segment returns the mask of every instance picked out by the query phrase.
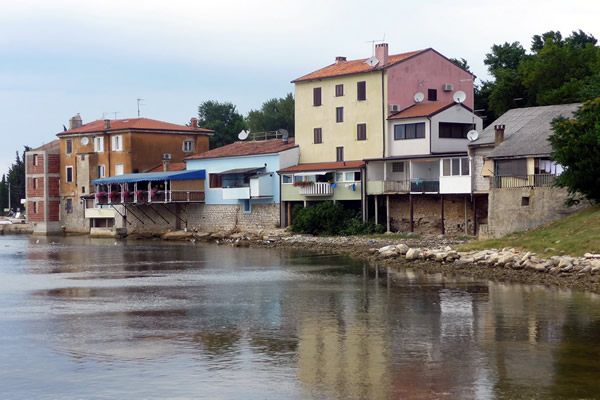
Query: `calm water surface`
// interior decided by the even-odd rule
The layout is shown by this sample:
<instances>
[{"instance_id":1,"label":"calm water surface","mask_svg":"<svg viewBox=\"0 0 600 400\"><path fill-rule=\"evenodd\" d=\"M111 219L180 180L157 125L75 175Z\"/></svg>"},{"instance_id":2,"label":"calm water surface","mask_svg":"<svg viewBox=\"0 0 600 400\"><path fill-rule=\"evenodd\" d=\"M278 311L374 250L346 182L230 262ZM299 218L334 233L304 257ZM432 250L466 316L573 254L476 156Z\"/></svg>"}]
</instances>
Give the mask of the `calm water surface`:
<instances>
[{"instance_id":1,"label":"calm water surface","mask_svg":"<svg viewBox=\"0 0 600 400\"><path fill-rule=\"evenodd\" d=\"M191 399L463 399L600 398L600 298L590 293L427 275L406 269L395 276L371 276L363 264L346 258L276 250L235 248L203 244L146 242L118 242L85 238L43 238L20 236L0 236L0 399Z\"/></svg>"}]
</instances>

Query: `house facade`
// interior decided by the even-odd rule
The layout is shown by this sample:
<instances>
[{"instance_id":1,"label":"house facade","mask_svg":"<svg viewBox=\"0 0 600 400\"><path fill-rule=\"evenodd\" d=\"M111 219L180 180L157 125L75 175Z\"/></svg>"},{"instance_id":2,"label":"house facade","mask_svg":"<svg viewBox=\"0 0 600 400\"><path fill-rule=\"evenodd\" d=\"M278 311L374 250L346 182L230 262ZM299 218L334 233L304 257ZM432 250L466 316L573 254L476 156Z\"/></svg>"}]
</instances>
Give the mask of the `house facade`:
<instances>
[{"instance_id":1,"label":"house facade","mask_svg":"<svg viewBox=\"0 0 600 400\"><path fill-rule=\"evenodd\" d=\"M443 138L433 141L406 140L402 142L393 139L394 125L387 118L401 111L410 109L416 104L438 110L444 108L444 118L451 124L457 117L460 123L474 121L472 113L474 75L462 69L434 50L428 49L393 55L388 54L388 45L383 43L376 46L374 58L347 61L346 57L336 57L335 63L294 80L295 88L295 139L300 148L300 164L289 171L282 171L282 202L285 209L299 202L306 204L317 201L344 201L363 211L363 218L377 214L382 205L378 197L368 204L369 186L374 197L383 194L384 169L393 167L385 159L392 157L430 155L436 153L460 153L466 158L466 142ZM459 112L450 106L457 91L464 92ZM429 114L414 117L410 124L426 123ZM429 170L430 166L422 161L409 171ZM426 136L430 138L437 135L438 125L436 121ZM373 171L370 175L362 160L380 160L371 164ZM442 167L441 160L435 158L438 172ZM440 175L436 172L430 172L437 180ZM353 164L353 169L346 168L349 162ZM380 182L372 184L371 179ZM406 183L411 178L407 174Z\"/></svg>"},{"instance_id":2,"label":"house facade","mask_svg":"<svg viewBox=\"0 0 600 400\"><path fill-rule=\"evenodd\" d=\"M164 158L174 162L181 162L184 157L208 150L209 135L214 132L197 127L197 119L192 118L189 126L178 125L144 118L139 118L112 120L98 120L83 125L81 118L79 114L70 120L69 129L57 134L60 141L60 185L62 217L61 221L67 232L89 232L92 227L110 228L118 221L117 214L113 206L99 210L95 201L92 180L132 173L140 173L154 167Z\"/></svg>"},{"instance_id":3,"label":"house facade","mask_svg":"<svg viewBox=\"0 0 600 400\"><path fill-rule=\"evenodd\" d=\"M522 108L509 110L484 130L478 139L469 144L469 153L474 162L474 193L485 198L488 208L487 217L480 227L479 234L483 236L499 237L514 232L529 229L563 217L583 207L565 207L564 202L567 198L567 189L554 187L555 180L564 168L551 159L552 148L548 139L552 132L551 121L560 115L568 119L582 104L566 104L537 107Z\"/></svg>"},{"instance_id":4,"label":"house facade","mask_svg":"<svg viewBox=\"0 0 600 400\"><path fill-rule=\"evenodd\" d=\"M384 223L389 231L417 231L449 233L468 232L473 223L472 215L474 208L472 194L472 161L467 152L469 131L482 131L482 121L463 103L450 102L418 103L391 115L387 121L387 156L366 160L367 180L367 217L373 217L377 223Z\"/></svg>"},{"instance_id":5,"label":"house facade","mask_svg":"<svg viewBox=\"0 0 600 400\"><path fill-rule=\"evenodd\" d=\"M25 153L26 183L26 205L27 220L33 227L34 234L53 234L61 232L60 216L61 216L59 187L60 179L60 163L59 140L57 139L49 143Z\"/></svg>"}]
</instances>

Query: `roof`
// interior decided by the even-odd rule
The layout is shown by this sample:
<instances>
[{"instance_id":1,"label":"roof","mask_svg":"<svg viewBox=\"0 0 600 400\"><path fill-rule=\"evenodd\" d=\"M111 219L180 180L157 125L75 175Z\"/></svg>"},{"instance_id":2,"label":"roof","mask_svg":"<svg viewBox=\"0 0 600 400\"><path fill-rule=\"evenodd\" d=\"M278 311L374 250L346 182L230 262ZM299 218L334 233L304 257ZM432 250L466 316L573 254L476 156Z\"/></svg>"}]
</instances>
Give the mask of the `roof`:
<instances>
[{"instance_id":1,"label":"roof","mask_svg":"<svg viewBox=\"0 0 600 400\"><path fill-rule=\"evenodd\" d=\"M59 151L60 143L60 139L56 139L39 147L31 150L29 151Z\"/></svg>"},{"instance_id":2,"label":"roof","mask_svg":"<svg viewBox=\"0 0 600 400\"><path fill-rule=\"evenodd\" d=\"M470 143L470 147L485 145L493 145L495 140L495 125L505 125L504 141L488 153L486 157L493 158L510 157L534 155L550 155L553 150L548 139L552 132L551 121L558 116L571 117L573 112L577 110L581 105L580 103L522 108L509 110L485 129L477 140Z\"/></svg>"},{"instance_id":3,"label":"roof","mask_svg":"<svg viewBox=\"0 0 600 400\"><path fill-rule=\"evenodd\" d=\"M410 106L401 111L394 114L389 117L388 120L405 119L409 118L426 117L430 117L451 107L458 104L452 101L450 102L437 102L417 103ZM461 103L460 105L469 111L472 109Z\"/></svg>"},{"instance_id":4,"label":"roof","mask_svg":"<svg viewBox=\"0 0 600 400\"><path fill-rule=\"evenodd\" d=\"M368 162L379 161L391 161L416 160L439 159L443 158L467 156L466 150L461 152L452 152L436 153L417 155L394 156L379 158L365 159L364 161Z\"/></svg>"},{"instance_id":5,"label":"roof","mask_svg":"<svg viewBox=\"0 0 600 400\"><path fill-rule=\"evenodd\" d=\"M292 137L286 143L279 139L273 139L262 141L240 141L227 145L199 154L188 157L183 160L188 160L218 158L255 155L277 153L296 147L294 138Z\"/></svg>"},{"instance_id":6,"label":"roof","mask_svg":"<svg viewBox=\"0 0 600 400\"><path fill-rule=\"evenodd\" d=\"M241 174L245 174L254 173L265 168L266 167L250 167L248 168L240 168L232 169L216 173L216 174L220 175Z\"/></svg>"},{"instance_id":7,"label":"roof","mask_svg":"<svg viewBox=\"0 0 600 400\"><path fill-rule=\"evenodd\" d=\"M411 58L419 54L429 51L434 49L429 48L429 49L420 50L388 56L388 63L384 66L379 66L372 67L366 64L365 65L366 58L362 59L345 61L340 61L303 76L292 81L292 83L300 82L346 75L376 71L385 69Z\"/></svg>"},{"instance_id":8,"label":"roof","mask_svg":"<svg viewBox=\"0 0 600 400\"><path fill-rule=\"evenodd\" d=\"M90 133L129 130L145 130L160 131L181 132L189 134L199 133L213 133L213 130L198 128L195 129L189 126L175 124L146 118L131 118L127 119L118 119L110 120L110 128L105 130L105 120L98 120L85 124L80 127L64 131L57 134L57 136L62 136L72 134Z\"/></svg>"},{"instance_id":9,"label":"roof","mask_svg":"<svg viewBox=\"0 0 600 400\"><path fill-rule=\"evenodd\" d=\"M183 161L179 163L169 163L168 166L168 171L181 171L186 169L186 165ZM163 172L163 165L162 163L147 171L148 173L159 172Z\"/></svg>"},{"instance_id":10,"label":"roof","mask_svg":"<svg viewBox=\"0 0 600 400\"><path fill-rule=\"evenodd\" d=\"M289 172L312 171L332 170L347 169L354 169L363 167L366 164L362 161L346 161L344 162L333 162L313 163L301 164L283 169L278 172L284 173Z\"/></svg>"},{"instance_id":11,"label":"roof","mask_svg":"<svg viewBox=\"0 0 600 400\"><path fill-rule=\"evenodd\" d=\"M188 170L184 171L180 171L151 173L137 173L127 174L93 180L91 184L107 184L130 183L145 181L191 180L200 179L205 179L205 170Z\"/></svg>"}]
</instances>

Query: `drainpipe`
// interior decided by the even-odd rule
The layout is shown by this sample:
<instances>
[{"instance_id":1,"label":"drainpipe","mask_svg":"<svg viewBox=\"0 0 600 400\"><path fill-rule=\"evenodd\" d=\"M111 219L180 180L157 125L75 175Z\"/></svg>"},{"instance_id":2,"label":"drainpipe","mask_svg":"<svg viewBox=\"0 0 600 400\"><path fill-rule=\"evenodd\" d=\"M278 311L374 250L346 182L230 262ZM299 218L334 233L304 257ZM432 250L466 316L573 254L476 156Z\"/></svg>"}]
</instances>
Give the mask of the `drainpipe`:
<instances>
[{"instance_id":1,"label":"drainpipe","mask_svg":"<svg viewBox=\"0 0 600 400\"><path fill-rule=\"evenodd\" d=\"M382 157L386 157L386 109L385 100L384 85L384 81L385 69L382 69L381 80L381 87L382 91L381 95L382 113L382 119L383 141L383 152Z\"/></svg>"}]
</instances>

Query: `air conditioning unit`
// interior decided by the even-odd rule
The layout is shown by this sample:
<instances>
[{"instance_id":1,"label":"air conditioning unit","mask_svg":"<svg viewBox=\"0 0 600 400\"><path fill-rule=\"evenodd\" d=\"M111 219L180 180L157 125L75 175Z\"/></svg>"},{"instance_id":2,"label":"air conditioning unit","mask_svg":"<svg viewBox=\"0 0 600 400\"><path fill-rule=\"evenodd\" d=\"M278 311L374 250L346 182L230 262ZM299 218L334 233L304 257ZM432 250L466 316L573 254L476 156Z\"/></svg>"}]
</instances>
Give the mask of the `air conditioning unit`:
<instances>
[{"instance_id":1,"label":"air conditioning unit","mask_svg":"<svg viewBox=\"0 0 600 400\"><path fill-rule=\"evenodd\" d=\"M389 104L390 112L399 112L401 109L399 104Z\"/></svg>"},{"instance_id":2,"label":"air conditioning unit","mask_svg":"<svg viewBox=\"0 0 600 400\"><path fill-rule=\"evenodd\" d=\"M168 153L164 153L162 157L163 160L171 160L172 158L172 154Z\"/></svg>"},{"instance_id":3,"label":"air conditioning unit","mask_svg":"<svg viewBox=\"0 0 600 400\"><path fill-rule=\"evenodd\" d=\"M443 85L443 91L448 92L450 92L454 90L454 86L455 85L451 84L448 83Z\"/></svg>"}]
</instances>

